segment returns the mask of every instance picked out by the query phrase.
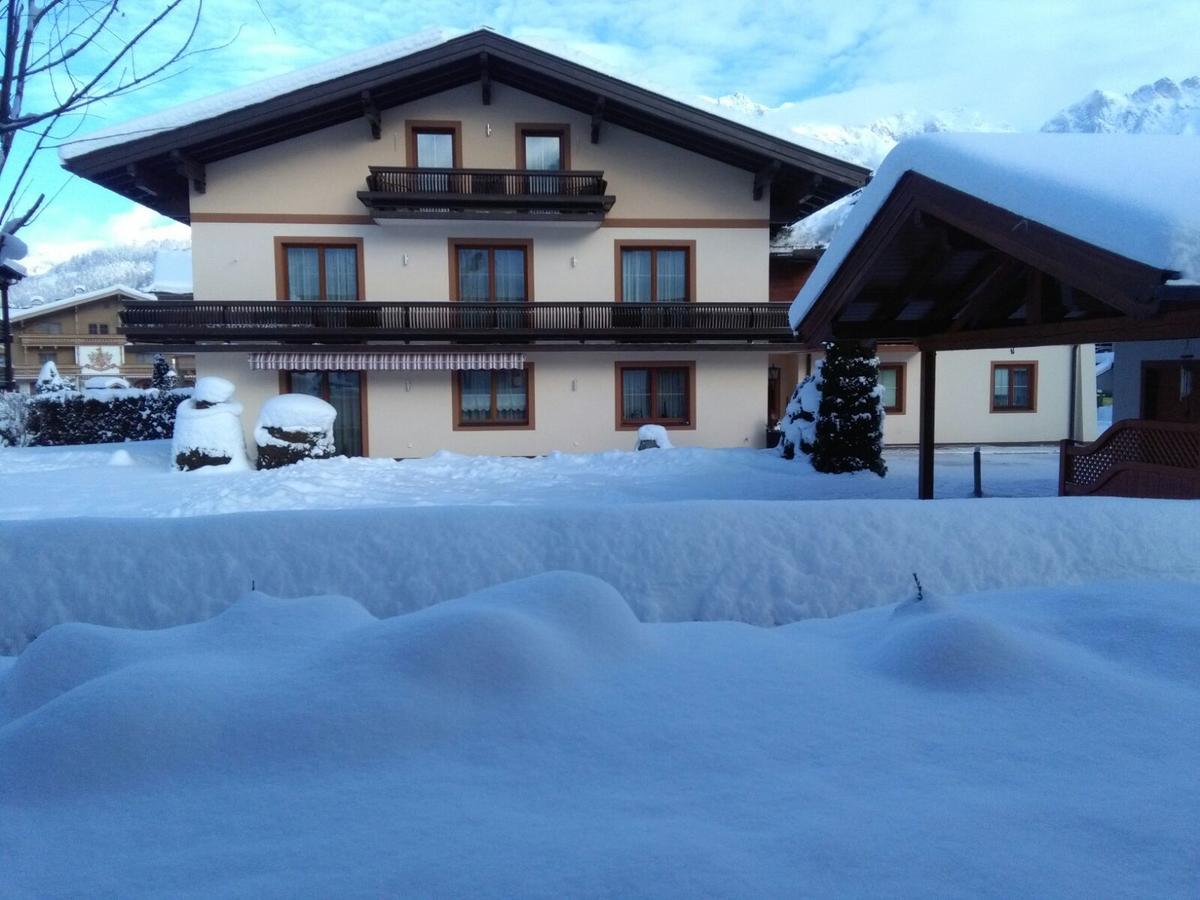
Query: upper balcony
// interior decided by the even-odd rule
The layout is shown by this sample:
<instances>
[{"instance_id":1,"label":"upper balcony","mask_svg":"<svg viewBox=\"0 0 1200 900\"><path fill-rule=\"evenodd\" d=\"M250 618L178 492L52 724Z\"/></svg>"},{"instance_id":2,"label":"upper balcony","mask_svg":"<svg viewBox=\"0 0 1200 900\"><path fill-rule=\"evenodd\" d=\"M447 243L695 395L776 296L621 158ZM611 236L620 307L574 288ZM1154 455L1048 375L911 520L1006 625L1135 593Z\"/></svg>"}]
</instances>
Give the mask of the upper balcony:
<instances>
[{"instance_id":1,"label":"upper balcony","mask_svg":"<svg viewBox=\"0 0 1200 900\"><path fill-rule=\"evenodd\" d=\"M194 301L182 302L129 302L121 315L126 336L134 343L284 343L447 342L454 344L499 344L541 341L591 343L793 342L786 305L761 302L728 302L664 304L542 301L522 303L408 302Z\"/></svg>"},{"instance_id":2,"label":"upper balcony","mask_svg":"<svg viewBox=\"0 0 1200 900\"><path fill-rule=\"evenodd\" d=\"M375 219L506 219L562 221L601 221L614 204L615 196L605 194L607 187L602 171L533 170L393 167L370 166L366 189L356 194Z\"/></svg>"}]
</instances>

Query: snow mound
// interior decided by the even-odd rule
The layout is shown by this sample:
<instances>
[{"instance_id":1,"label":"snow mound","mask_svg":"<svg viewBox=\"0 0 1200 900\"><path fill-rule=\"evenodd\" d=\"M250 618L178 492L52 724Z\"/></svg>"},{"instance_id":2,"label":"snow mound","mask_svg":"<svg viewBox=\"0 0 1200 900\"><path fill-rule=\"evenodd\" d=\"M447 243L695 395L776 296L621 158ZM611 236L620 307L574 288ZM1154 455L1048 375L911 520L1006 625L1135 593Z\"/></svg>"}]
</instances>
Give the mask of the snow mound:
<instances>
[{"instance_id":1,"label":"snow mound","mask_svg":"<svg viewBox=\"0 0 1200 900\"><path fill-rule=\"evenodd\" d=\"M336 417L336 409L330 404L320 398L302 394L284 394L268 399L263 405L257 421L257 428L273 427L292 430L327 431L331 429Z\"/></svg>"},{"instance_id":2,"label":"snow mound","mask_svg":"<svg viewBox=\"0 0 1200 900\"><path fill-rule=\"evenodd\" d=\"M673 448L666 429L660 425L648 424L639 427L637 433L636 449L651 449L646 442L652 443L659 449L669 449Z\"/></svg>"},{"instance_id":3,"label":"snow mound","mask_svg":"<svg viewBox=\"0 0 1200 900\"><path fill-rule=\"evenodd\" d=\"M108 465L116 467L126 467L135 465L133 458L126 449L118 449L113 452L109 458Z\"/></svg>"},{"instance_id":4,"label":"snow mound","mask_svg":"<svg viewBox=\"0 0 1200 900\"><path fill-rule=\"evenodd\" d=\"M152 633L77 624L60 625L37 638L0 679L0 769L25 771L19 790L22 796L115 789L146 779L203 777L235 765L258 771L263 766L306 765L322 753L348 752L385 755L458 730L477 706L569 685L592 663L621 656L637 645L639 623L619 593L599 579L571 573L547 573L394 619L377 620L352 599L333 596L285 600L252 593L207 622Z\"/></svg>"},{"instance_id":5,"label":"snow mound","mask_svg":"<svg viewBox=\"0 0 1200 900\"><path fill-rule=\"evenodd\" d=\"M214 459L228 459L229 463L208 465L195 471L207 472L226 471L244 471L250 469L241 422L242 405L238 403L220 402L213 406L197 408L197 398L193 396L181 403L177 409L172 442L172 458L177 469L180 455L195 451Z\"/></svg>"},{"instance_id":6,"label":"snow mound","mask_svg":"<svg viewBox=\"0 0 1200 900\"><path fill-rule=\"evenodd\" d=\"M213 404L218 404L230 401L235 391L235 384L225 379L214 376L208 376L197 379L192 397L198 401Z\"/></svg>"}]
</instances>

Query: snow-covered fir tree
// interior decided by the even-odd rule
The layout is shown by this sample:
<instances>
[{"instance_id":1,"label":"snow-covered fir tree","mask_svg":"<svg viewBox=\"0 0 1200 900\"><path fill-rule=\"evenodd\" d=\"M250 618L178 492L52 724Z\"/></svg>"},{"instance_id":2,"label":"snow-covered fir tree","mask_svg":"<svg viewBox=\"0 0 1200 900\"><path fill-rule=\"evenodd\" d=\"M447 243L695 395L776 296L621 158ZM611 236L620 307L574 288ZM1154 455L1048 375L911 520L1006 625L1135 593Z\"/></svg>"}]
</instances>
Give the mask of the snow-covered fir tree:
<instances>
[{"instance_id":1,"label":"snow-covered fir tree","mask_svg":"<svg viewBox=\"0 0 1200 900\"><path fill-rule=\"evenodd\" d=\"M878 361L873 347L851 342L834 342L825 344L826 356L822 371L821 399L815 429L812 464L817 471L835 473L869 470L883 477L887 470L882 454L883 397L878 382Z\"/></svg>"},{"instance_id":2,"label":"snow-covered fir tree","mask_svg":"<svg viewBox=\"0 0 1200 900\"><path fill-rule=\"evenodd\" d=\"M178 375L162 353L155 353L151 378L152 387L162 390L171 390L178 387Z\"/></svg>"},{"instance_id":3,"label":"snow-covered fir tree","mask_svg":"<svg viewBox=\"0 0 1200 900\"><path fill-rule=\"evenodd\" d=\"M73 383L58 372L56 364L52 361L47 361L42 366L35 384L35 391L40 394L61 392L74 389Z\"/></svg>"},{"instance_id":4,"label":"snow-covered fir tree","mask_svg":"<svg viewBox=\"0 0 1200 900\"><path fill-rule=\"evenodd\" d=\"M812 454L815 437L816 420L820 404L822 380L821 376L822 362L818 362L812 374L804 378L797 386L789 399L786 410L778 425L781 435L779 447L781 455L786 459L793 459L798 451L804 454Z\"/></svg>"}]
</instances>

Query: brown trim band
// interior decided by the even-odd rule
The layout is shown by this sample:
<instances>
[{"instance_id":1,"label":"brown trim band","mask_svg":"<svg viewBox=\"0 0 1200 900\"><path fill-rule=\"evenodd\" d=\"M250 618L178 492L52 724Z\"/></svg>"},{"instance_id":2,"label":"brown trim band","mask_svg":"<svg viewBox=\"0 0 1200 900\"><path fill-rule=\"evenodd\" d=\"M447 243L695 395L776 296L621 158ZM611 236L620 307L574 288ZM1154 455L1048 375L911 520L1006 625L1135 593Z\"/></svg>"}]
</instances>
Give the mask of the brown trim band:
<instances>
[{"instance_id":1,"label":"brown trim band","mask_svg":"<svg viewBox=\"0 0 1200 900\"><path fill-rule=\"evenodd\" d=\"M768 219L679 218L675 219L641 218L615 218L609 217L600 222L600 227L655 228L683 228L742 229L767 229L771 226Z\"/></svg>"},{"instance_id":2,"label":"brown trim band","mask_svg":"<svg viewBox=\"0 0 1200 900\"><path fill-rule=\"evenodd\" d=\"M315 214L309 213L287 214L249 213L217 213L193 213L190 217L191 223L238 223L261 224L374 224L374 220L368 215L346 214Z\"/></svg>"}]
</instances>

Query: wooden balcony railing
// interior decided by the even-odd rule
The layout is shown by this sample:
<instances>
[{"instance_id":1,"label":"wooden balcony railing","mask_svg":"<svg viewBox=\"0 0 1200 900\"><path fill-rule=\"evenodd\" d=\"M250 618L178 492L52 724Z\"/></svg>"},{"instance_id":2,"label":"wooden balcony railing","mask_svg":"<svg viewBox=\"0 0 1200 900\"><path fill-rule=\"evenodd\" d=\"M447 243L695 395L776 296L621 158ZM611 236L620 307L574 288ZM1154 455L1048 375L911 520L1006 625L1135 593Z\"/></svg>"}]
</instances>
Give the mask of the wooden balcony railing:
<instances>
[{"instance_id":1,"label":"wooden balcony railing","mask_svg":"<svg viewBox=\"0 0 1200 900\"><path fill-rule=\"evenodd\" d=\"M600 219L613 205L615 198L605 194L607 186L602 171L461 169L370 166L366 189L356 195L377 218L551 217L577 219Z\"/></svg>"},{"instance_id":2,"label":"wooden balcony railing","mask_svg":"<svg viewBox=\"0 0 1200 900\"><path fill-rule=\"evenodd\" d=\"M1059 496L1092 494L1109 496L1171 498L1200 498L1200 424L1174 423L1143 420L1122 420L1115 423L1095 441L1084 445L1064 440L1060 446Z\"/></svg>"},{"instance_id":3,"label":"wooden balcony railing","mask_svg":"<svg viewBox=\"0 0 1200 900\"><path fill-rule=\"evenodd\" d=\"M184 343L199 341L281 341L285 342L442 341L479 344L535 341L684 342L700 340L791 342L786 305L744 302L668 304L641 304L606 302L463 303L457 302L336 302L231 301L129 302L121 314L124 334L133 342Z\"/></svg>"}]
</instances>

